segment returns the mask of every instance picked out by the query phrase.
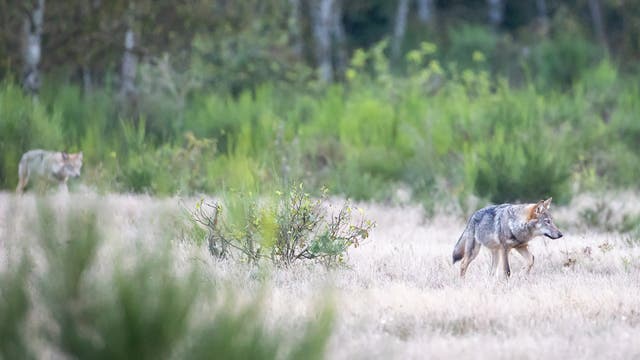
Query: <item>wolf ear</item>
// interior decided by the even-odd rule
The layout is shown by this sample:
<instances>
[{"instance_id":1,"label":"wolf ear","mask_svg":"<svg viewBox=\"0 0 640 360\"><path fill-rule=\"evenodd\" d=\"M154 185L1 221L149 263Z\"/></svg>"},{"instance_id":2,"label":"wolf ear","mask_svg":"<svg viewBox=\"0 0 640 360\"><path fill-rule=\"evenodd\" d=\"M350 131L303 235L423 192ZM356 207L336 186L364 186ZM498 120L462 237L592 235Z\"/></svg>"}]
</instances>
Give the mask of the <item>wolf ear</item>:
<instances>
[{"instance_id":1,"label":"wolf ear","mask_svg":"<svg viewBox=\"0 0 640 360\"><path fill-rule=\"evenodd\" d=\"M542 200L538 202L539 203L529 205L528 212L529 210L528 219L530 220L538 218L538 216L544 213L547 209L545 206L545 202Z\"/></svg>"},{"instance_id":2,"label":"wolf ear","mask_svg":"<svg viewBox=\"0 0 640 360\"><path fill-rule=\"evenodd\" d=\"M537 218L543 211L543 201L539 201L539 202L535 204L531 204L527 206L527 220L529 221Z\"/></svg>"},{"instance_id":3,"label":"wolf ear","mask_svg":"<svg viewBox=\"0 0 640 360\"><path fill-rule=\"evenodd\" d=\"M68 160L69 158L69 154L67 152L63 152L61 153L63 160Z\"/></svg>"},{"instance_id":4,"label":"wolf ear","mask_svg":"<svg viewBox=\"0 0 640 360\"><path fill-rule=\"evenodd\" d=\"M549 198L543 202L544 207L547 211L549 209L551 204L552 198L551 196L550 198Z\"/></svg>"}]
</instances>

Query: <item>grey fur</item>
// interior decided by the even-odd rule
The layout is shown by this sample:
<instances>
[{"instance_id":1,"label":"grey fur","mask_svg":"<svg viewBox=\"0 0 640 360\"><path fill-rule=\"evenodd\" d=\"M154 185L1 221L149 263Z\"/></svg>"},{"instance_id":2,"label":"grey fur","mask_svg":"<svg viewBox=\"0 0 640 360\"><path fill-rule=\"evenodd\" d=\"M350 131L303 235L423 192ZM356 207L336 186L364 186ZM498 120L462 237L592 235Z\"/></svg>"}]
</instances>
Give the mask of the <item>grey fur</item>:
<instances>
[{"instance_id":1,"label":"grey fur","mask_svg":"<svg viewBox=\"0 0 640 360\"><path fill-rule=\"evenodd\" d=\"M35 149L27 152L22 155L18 168L18 185L16 189L17 193L22 193L30 181L39 180L49 183L57 184L60 189L67 190L67 183L68 179L80 176L83 158L82 152L75 154L69 154L65 152L57 152Z\"/></svg>"},{"instance_id":2,"label":"grey fur","mask_svg":"<svg viewBox=\"0 0 640 360\"><path fill-rule=\"evenodd\" d=\"M462 259L461 276L464 275L469 264L478 254L482 245L488 248L492 253L492 272L496 271L498 260L503 263L503 269L506 276L511 275L508 260L508 254L511 249L516 249L529 263L529 270L533 264L533 256L528 252L527 243L537 236L546 236L552 239L556 239L563 236L553 222L549 210L551 199L533 204L505 204L488 206L477 211L470 218L465 229L456 244L452 256L454 263Z\"/></svg>"}]
</instances>

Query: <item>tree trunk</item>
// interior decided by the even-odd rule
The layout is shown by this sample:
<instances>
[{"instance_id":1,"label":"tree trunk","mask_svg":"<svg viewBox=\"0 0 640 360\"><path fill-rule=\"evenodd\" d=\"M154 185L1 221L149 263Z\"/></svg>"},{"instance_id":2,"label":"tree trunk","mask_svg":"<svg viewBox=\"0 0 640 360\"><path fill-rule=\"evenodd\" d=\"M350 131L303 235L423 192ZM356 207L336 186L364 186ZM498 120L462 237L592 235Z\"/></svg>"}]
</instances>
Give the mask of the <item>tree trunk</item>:
<instances>
[{"instance_id":1,"label":"tree trunk","mask_svg":"<svg viewBox=\"0 0 640 360\"><path fill-rule=\"evenodd\" d=\"M434 0L417 0L418 10L418 18L421 23L427 25L431 24L433 18L435 14Z\"/></svg>"},{"instance_id":2,"label":"tree trunk","mask_svg":"<svg viewBox=\"0 0 640 360\"><path fill-rule=\"evenodd\" d=\"M546 22L548 19L548 8L546 2L546 0L536 0L536 5L538 18L543 20Z\"/></svg>"},{"instance_id":3,"label":"tree trunk","mask_svg":"<svg viewBox=\"0 0 640 360\"><path fill-rule=\"evenodd\" d=\"M125 33L124 42L124 53L121 68L121 95L124 101L136 95L136 89L135 82L138 59L134 51L136 44L136 36L130 25Z\"/></svg>"},{"instance_id":4,"label":"tree trunk","mask_svg":"<svg viewBox=\"0 0 640 360\"><path fill-rule=\"evenodd\" d=\"M331 32L331 20L333 0L315 0L312 5L311 14L312 12L314 38L315 36L316 53L318 72L320 80L330 84L333 80Z\"/></svg>"},{"instance_id":5,"label":"tree trunk","mask_svg":"<svg viewBox=\"0 0 640 360\"><path fill-rule=\"evenodd\" d=\"M397 61L401 53L404 36L406 31L407 15L408 17L409 0L399 0L397 9L396 14L393 37L392 48L392 58Z\"/></svg>"},{"instance_id":6,"label":"tree trunk","mask_svg":"<svg viewBox=\"0 0 640 360\"><path fill-rule=\"evenodd\" d=\"M303 39L301 23L302 12L301 7L301 0L289 0L290 8L290 13L288 21L288 25L289 31L291 37L292 45L293 52L299 59L303 57L303 53L304 49L303 44Z\"/></svg>"},{"instance_id":7,"label":"tree trunk","mask_svg":"<svg viewBox=\"0 0 640 360\"><path fill-rule=\"evenodd\" d=\"M538 23L538 28L540 33L545 37L548 32L549 25L548 10L546 0L536 0L536 4Z\"/></svg>"},{"instance_id":8,"label":"tree trunk","mask_svg":"<svg viewBox=\"0 0 640 360\"><path fill-rule=\"evenodd\" d=\"M39 68L39 64L41 59L42 45L42 35L44 14L45 0L37 0L33 9L25 15L23 27L23 50L23 86L26 91L33 95L37 95L39 91L41 83Z\"/></svg>"},{"instance_id":9,"label":"tree trunk","mask_svg":"<svg viewBox=\"0 0 640 360\"><path fill-rule=\"evenodd\" d=\"M588 3L592 19L595 32L599 42L606 52L608 52L608 43L606 35L605 27L602 15L601 5L599 0L589 0Z\"/></svg>"},{"instance_id":10,"label":"tree trunk","mask_svg":"<svg viewBox=\"0 0 640 360\"><path fill-rule=\"evenodd\" d=\"M93 86L93 82L90 67L86 64L82 64L81 67L81 74L83 86L83 93L85 94L89 94L92 92Z\"/></svg>"},{"instance_id":11,"label":"tree trunk","mask_svg":"<svg viewBox=\"0 0 640 360\"><path fill-rule=\"evenodd\" d=\"M503 0L487 0L488 6L488 12L489 22L492 28L496 29L502 24L504 16L504 5Z\"/></svg>"},{"instance_id":12,"label":"tree trunk","mask_svg":"<svg viewBox=\"0 0 640 360\"><path fill-rule=\"evenodd\" d=\"M346 71L347 64L346 35L342 20L342 8L343 0L334 0L332 20L332 32L335 43L336 61L335 61L337 73L342 74Z\"/></svg>"}]
</instances>

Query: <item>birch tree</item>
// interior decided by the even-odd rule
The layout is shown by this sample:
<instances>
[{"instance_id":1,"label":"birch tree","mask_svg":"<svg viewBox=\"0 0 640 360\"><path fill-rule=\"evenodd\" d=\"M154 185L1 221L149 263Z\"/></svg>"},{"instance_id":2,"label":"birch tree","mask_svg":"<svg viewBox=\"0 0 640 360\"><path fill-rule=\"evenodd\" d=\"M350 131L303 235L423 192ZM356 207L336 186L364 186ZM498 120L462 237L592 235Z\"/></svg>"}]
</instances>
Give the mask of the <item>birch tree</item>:
<instances>
[{"instance_id":1,"label":"birch tree","mask_svg":"<svg viewBox=\"0 0 640 360\"><path fill-rule=\"evenodd\" d=\"M503 0L487 0L488 8L488 14L489 22L492 28L496 29L502 24L504 16L504 4Z\"/></svg>"},{"instance_id":2,"label":"birch tree","mask_svg":"<svg viewBox=\"0 0 640 360\"><path fill-rule=\"evenodd\" d=\"M136 35L133 29L133 15L129 14L130 18L127 22L127 27L124 38L124 52L121 67L121 86L120 93L123 100L131 99L136 93L135 81L138 62L138 58L135 52L136 44Z\"/></svg>"},{"instance_id":3,"label":"birch tree","mask_svg":"<svg viewBox=\"0 0 640 360\"><path fill-rule=\"evenodd\" d=\"M434 0L417 0L418 16L418 20L423 24L427 25L431 24L435 15L435 11Z\"/></svg>"},{"instance_id":4,"label":"birch tree","mask_svg":"<svg viewBox=\"0 0 640 360\"><path fill-rule=\"evenodd\" d=\"M331 17L334 0L313 0L311 8L311 15L313 24L318 72L320 80L324 82L331 83L333 79L332 52L331 39Z\"/></svg>"},{"instance_id":5,"label":"birch tree","mask_svg":"<svg viewBox=\"0 0 640 360\"><path fill-rule=\"evenodd\" d=\"M538 20L539 18L541 22L546 25L548 22L548 9L547 5L546 0L536 0L536 7Z\"/></svg>"},{"instance_id":6,"label":"birch tree","mask_svg":"<svg viewBox=\"0 0 640 360\"><path fill-rule=\"evenodd\" d=\"M34 96L38 94L41 84L41 80L39 66L42 54L42 36L45 4L45 0L36 0L31 8L24 8L24 16L22 36L23 77L23 86L26 91Z\"/></svg>"},{"instance_id":7,"label":"birch tree","mask_svg":"<svg viewBox=\"0 0 640 360\"><path fill-rule=\"evenodd\" d=\"M392 46L392 58L396 61L399 57L402 49L402 45L404 38L406 30L408 12L409 8L409 0L398 0L398 4L395 19Z\"/></svg>"}]
</instances>

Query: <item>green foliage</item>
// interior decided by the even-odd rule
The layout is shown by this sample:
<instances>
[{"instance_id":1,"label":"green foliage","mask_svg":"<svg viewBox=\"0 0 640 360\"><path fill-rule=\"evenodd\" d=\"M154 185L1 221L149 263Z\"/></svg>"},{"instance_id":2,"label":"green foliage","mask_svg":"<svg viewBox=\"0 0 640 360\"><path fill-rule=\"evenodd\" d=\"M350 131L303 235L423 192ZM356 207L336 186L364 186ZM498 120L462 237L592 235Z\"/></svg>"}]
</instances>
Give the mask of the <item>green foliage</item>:
<instances>
[{"instance_id":1,"label":"green foliage","mask_svg":"<svg viewBox=\"0 0 640 360\"><path fill-rule=\"evenodd\" d=\"M455 61L460 68L472 68L486 64L485 61L489 63L493 62L498 42L498 38L497 34L485 26L471 25L466 25L454 28L449 33L449 47L447 53L447 58L454 63Z\"/></svg>"},{"instance_id":2,"label":"green foliage","mask_svg":"<svg viewBox=\"0 0 640 360\"><path fill-rule=\"evenodd\" d=\"M558 150L554 150L551 143L537 138L522 141L505 139L506 135L502 129L497 129L497 133L493 139L484 144L479 144L466 155L473 163L466 167L468 178L473 180L473 185L476 193L481 196L487 197L494 203L535 201L549 196L553 196L562 203L569 199L569 189L570 169L567 163L556 156Z\"/></svg>"},{"instance_id":3,"label":"green foliage","mask_svg":"<svg viewBox=\"0 0 640 360\"><path fill-rule=\"evenodd\" d=\"M3 84L0 94L0 185L4 188L14 188L18 179L17 174L18 164L23 153L31 149L40 148L44 149L51 148L65 149L69 144L64 143L61 124L61 113L47 111L46 106L24 94L20 88L11 82Z\"/></svg>"},{"instance_id":4,"label":"green foliage","mask_svg":"<svg viewBox=\"0 0 640 360\"><path fill-rule=\"evenodd\" d=\"M119 105L109 88L82 95L77 87L62 84L58 92L46 87L39 101L33 102L9 81L0 86L2 155L0 159L0 184L5 188L14 188L20 154L33 147L85 151L85 163L80 181L99 188L160 194L218 193L231 189L258 194L288 185L296 178L317 189L327 185L335 193L359 200L392 198L397 185L411 187L411 198L426 202L436 199L461 199L471 193L497 201L516 201L554 195L557 200L568 200L572 194L568 189L592 189L605 184L637 187L640 129L634 115L640 111L640 91L634 76L623 76L612 62L605 60L594 65L591 58L579 63L566 90L556 86L553 79L561 75L531 67L532 79L516 86L484 65L504 45L494 33L466 30L453 34L451 47L442 49L429 42L406 54L407 69L403 76L392 74L386 56L386 41L355 52L346 74L347 83L329 86L266 84L232 94L204 88L194 74L173 69L168 60L146 69L148 86L141 96L158 96L159 103L168 102L171 110L142 106L132 119L114 111ZM442 62L453 50L468 54L470 64ZM550 49L562 45L559 35L548 38ZM188 91L192 77L197 83L198 92Z\"/></svg>"},{"instance_id":5,"label":"green foliage","mask_svg":"<svg viewBox=\"0 0 640 360\"><path fill-rule=\"evenodd\" d=\"M579 35L562 33L556 37L543 41L533 49L531 59L532 67L537 77L538 84L542 86L548 86L561 85L565 87L569 87L579 79L596 63L598 56L598 52L596 46Z\"/></svg>"},{"instance_id":6,"label":"green foliage","mask_svg":"<svg viewBox=\"0 0 640 360\"><path fill-rule=\"evenodd\" d=\"M212 255L221 258L238 255L252 263L258 263L261 258L269 259L275 264L287 266L296 261L305 260L316 260L328 265L340 263L349 247L357 247L360 241L366 239L375 224L364 218L364 214L360 214L360 218L352 223L352 207L346 203L334 214L327 213L326 198L314 199L300 187L292 188L285 193L277 191L275 199L263 199L259 201L250 195L239 193L226 197L225 204L227 211L223 213L223 206L218 203L210 204L200 200L192 214L195 221L208 230L207 241Z\"/></svg>"},{"instance_id":7,"label":"green foliage","mask_svg":"<svg viewBox=\"0 0 640 360\"><path fill-rule=\"evenodd\" d=\"M147 192L159 194L172 194L178 192L187 192L197 189L204 189L210 187L210 181L207 175L209 168L204 160L213 158L216 152L215 141L208 139L198 139L189 131L184 137L184 144L180 146L173 146L166 144L154 150L147 150L143 143L139 151L131 151L125 158L127 162L121 166L118 181L128 190L136 192Z\"/></svg>"}]
</instances>

